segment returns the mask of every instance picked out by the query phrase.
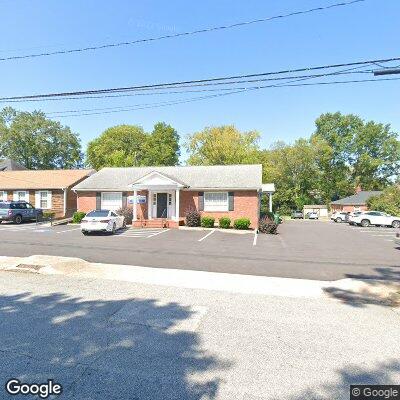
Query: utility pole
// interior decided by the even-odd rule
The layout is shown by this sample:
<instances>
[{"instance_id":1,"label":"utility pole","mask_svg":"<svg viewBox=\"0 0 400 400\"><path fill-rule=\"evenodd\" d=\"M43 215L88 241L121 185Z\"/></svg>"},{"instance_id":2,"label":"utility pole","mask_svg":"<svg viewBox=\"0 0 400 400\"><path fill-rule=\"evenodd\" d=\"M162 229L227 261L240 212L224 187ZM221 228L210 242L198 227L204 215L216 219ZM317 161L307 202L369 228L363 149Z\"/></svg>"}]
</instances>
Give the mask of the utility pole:
<instances>
[{"instance_id":1,"label":"utility pole","mask_svg":"<svg viewBox=\"0 0 400 400\"><path fill-rule=\"evenodd\" d=\"M385 75L400 74L400 68L387 68L385 69L373 71L374 75L375 76Z\"/></svg>"}]
</instances>

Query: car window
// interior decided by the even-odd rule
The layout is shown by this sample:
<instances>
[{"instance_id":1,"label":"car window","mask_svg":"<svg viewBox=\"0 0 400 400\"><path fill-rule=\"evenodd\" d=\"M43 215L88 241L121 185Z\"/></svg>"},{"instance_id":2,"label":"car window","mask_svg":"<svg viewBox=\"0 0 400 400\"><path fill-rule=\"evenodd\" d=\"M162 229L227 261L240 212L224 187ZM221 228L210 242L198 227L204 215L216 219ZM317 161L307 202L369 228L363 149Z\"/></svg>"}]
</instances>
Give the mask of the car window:
<instances>
[{"instance_id":1,"label":"car window","mask_svg":"<svg viewBox=\"0 0 400 400\"><path fill-rule=\"evenodd\" d=\"M0 201L0 209L9 209L10 207L10 205L5 203L1 203Z\"/></svg>"},{"instance_id":2,"label":"car window","mask_svg":"<svg viewBox=\"0 0 400 400\"><path fill-rule=\"evenodd\" d=\"M95 210L97 211L92 211L87 214L86 216L89 217L105 217L109 216L109 210Z\"/></svg>"},{"instance_id":3,"label":"car window","mask_svg":"<svg viewBox=\"0 0 400 400\"><path fill-rule=\"evenodd\" d=\"M26 206L27 209L33 209L34 207L29 203L27 203Z\"/></svg>"},{"instance_id":4,"label":"car window","mask_svg":"<svg viewBox=\"0 0 400 400\"><path fill-rule=\"evenodd\" d=\"M118 215L116 213L112 212L111 211L111 216L117 217L116 216Z\"/></svg>"}]
</instances>

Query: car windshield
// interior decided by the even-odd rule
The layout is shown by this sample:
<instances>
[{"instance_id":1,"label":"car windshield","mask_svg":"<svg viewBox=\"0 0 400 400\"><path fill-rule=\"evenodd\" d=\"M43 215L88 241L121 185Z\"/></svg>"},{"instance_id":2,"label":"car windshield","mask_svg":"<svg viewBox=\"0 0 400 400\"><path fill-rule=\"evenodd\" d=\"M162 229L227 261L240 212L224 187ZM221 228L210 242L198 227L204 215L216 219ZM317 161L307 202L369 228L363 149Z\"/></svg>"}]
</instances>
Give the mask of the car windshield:
<instances>
[{"instance_id":1,"label":"car windshield","mask_svg":"<svg viewBox=\"0 0 400 400\"><path fill-rule=\"evenodd\" d=\"M95 210L97 211L92 211L87 214L86 217L107 217L109 215L109 211L107 210Z\"/></svg>"}]
</instances>

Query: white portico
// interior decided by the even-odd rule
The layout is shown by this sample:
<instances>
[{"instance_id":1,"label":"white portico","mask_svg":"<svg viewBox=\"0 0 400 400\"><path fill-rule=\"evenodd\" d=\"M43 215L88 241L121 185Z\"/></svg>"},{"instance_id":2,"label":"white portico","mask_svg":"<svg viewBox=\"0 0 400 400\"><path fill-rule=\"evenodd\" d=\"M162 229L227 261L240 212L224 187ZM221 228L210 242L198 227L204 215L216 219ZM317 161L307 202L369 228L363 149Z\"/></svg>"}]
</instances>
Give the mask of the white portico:
<instances>
[{"instance_id":1,"label":"white portico","mask_svg":"<svg viewBox=\"0 0 400 400\"><path fill-rule=\"evenodd\" d=\"M137 180L130 185L134 193L133 221L137 221L138 217L137 213L138 193L140 191L147 191L147 201L148 219L163 218L179 221L180 197L180 191L188 186L174 178L162 173L156 171L152 171Z\"/></svg>"}]
</instances>

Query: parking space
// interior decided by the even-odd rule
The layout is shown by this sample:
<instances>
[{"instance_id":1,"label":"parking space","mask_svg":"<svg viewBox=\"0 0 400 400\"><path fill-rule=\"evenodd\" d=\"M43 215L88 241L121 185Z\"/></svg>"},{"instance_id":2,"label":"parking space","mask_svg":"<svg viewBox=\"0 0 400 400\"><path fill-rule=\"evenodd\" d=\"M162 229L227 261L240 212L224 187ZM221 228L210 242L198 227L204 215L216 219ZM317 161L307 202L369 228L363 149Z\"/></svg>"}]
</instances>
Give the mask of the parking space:
<instances>
[{"instance_id":1,"label":"parking space","mask_svg":"<svg viewBox=\"0 0 400 400\"><path fill-rule=\"evenodd\" d=\"M98 234L83 236L79 227L71 225L51 227L33 224L0 226L0 255L17 256L27 256L37 254L43 254L82 258L88 261L152 267L211 271L216 272L324 280L332 280L347 277L382 277L382 271L392 272L400 277L400 252L393 243L395 230L388 228L362 228L328 222L295 220L285 222L280 226L278 235L257 235L253 233L237 234L212 230L138 229L131 228L119 231L116 235Z\"/></svg>"}]
</instances>

